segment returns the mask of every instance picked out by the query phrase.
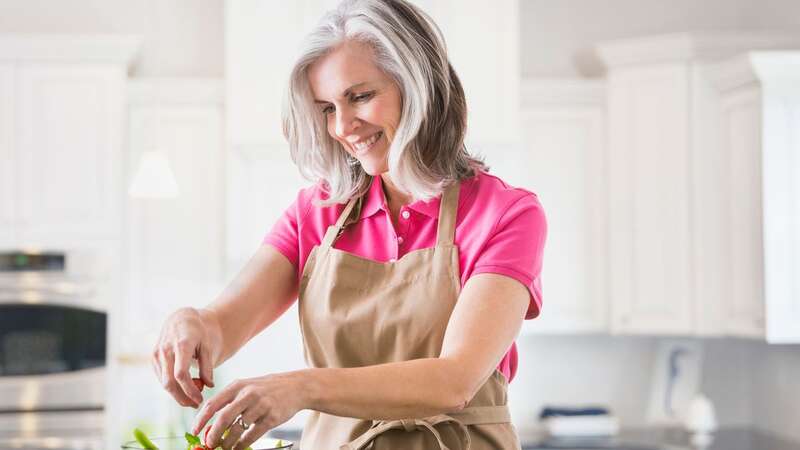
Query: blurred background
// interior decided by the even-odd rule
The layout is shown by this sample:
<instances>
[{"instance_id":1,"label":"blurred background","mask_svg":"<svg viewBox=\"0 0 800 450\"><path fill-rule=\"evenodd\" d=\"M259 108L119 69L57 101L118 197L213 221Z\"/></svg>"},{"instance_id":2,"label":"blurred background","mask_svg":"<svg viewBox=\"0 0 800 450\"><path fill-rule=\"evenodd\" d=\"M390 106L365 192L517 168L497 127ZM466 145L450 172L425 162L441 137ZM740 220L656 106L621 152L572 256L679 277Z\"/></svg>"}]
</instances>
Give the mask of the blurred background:
<instances>
[{"instance_id":1,"label":"blurred background","mask_svg":"<svg viewBox=\"0 0 800 450\"><path fill-rule=\"evenodd\" d=\"M545 406L606 408L622 428L684 426L693 400L708 398L720 427L750 430L800 443L800 283L800 82L800 2L793 0L421 0L416 2L433 16L445 35L453 65L464 83L470 110L467 147L483 156L499 177L537 193L548 215L549 233L543 269L544 305L540 318L526 322L518 340L520 364L508 394L514 422L522 434L540 431L539 413ZM281 134L280 107L285 81L299 39L335 1L225 0L0 0L0 319L0 448L112 448L127 438L135 425L157 434L187 431L194 411L177 406L161 388L150 366L149 355L165 316L181 306L203 306L215 298L255 251L264 235L303 185ZM214 373L219 387L235 379L305 367L295 306ZM307 413L301 411L284 428L301 428ZM59 438L44 447L42 437Z\"/></svg>"}]
</instances>

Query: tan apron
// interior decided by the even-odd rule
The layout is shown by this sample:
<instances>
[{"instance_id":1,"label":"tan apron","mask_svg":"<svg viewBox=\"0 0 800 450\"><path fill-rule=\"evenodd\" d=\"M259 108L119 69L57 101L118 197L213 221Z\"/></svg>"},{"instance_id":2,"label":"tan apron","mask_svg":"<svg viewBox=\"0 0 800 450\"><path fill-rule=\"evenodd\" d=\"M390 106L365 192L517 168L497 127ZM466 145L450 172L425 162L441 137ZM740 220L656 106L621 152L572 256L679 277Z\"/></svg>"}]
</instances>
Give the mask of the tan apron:
<instances>
[{"instance_id":1,"label":"tan apron","mask_svg":"<svg viewBox=\"0 0 800 450\"><path fill-rule=\"evenodd\" d=\"M414 250L392 263L381 263L333 248L333 244L347 224L358 220L363 198L350 200L334 226L328 228L321 244L313 248L304 269L299 288L299 314L306 361L310 367L357 367L439 356L447 324L460 292L458 248L453 244L460 183L454 183L445 190L440 205L436 247ZM382 421L343 417L312 411L304 428L300 446L302 450L356 450L365 449L378 450L401 449L478 450L521 449L507 406L507 382L505 376L496 369L464 409L429 417Z\"/></svg>"}]
</instances>

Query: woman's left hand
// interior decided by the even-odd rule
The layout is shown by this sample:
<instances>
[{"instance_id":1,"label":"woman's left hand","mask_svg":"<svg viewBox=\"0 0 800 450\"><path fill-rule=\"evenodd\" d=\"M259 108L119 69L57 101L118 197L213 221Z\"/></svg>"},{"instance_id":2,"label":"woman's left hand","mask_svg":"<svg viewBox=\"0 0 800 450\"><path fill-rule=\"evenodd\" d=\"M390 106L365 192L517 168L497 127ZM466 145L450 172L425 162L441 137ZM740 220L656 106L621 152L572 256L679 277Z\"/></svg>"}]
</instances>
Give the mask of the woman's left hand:
<instances>
[{"instance_id":1,"label":"woman's left hand","mask_svg":"<svg viewBox=\"0 0 800 450\"><path fill-rule=\"evenodd\" d=\"M219 414L206 436L204 444L211 449L221 446L226 450L236 450L245 449L268 431L286 422L303 408L302 401L303 392L296 372L288 372L235 381L207 401L197 414L193 428L193 433L198 434L215 414ZM245 430L236 420L241 415L243 423L250 426ZM222 436L227 428L230 432L223 441Z\"/></svg>"}]
</instances>

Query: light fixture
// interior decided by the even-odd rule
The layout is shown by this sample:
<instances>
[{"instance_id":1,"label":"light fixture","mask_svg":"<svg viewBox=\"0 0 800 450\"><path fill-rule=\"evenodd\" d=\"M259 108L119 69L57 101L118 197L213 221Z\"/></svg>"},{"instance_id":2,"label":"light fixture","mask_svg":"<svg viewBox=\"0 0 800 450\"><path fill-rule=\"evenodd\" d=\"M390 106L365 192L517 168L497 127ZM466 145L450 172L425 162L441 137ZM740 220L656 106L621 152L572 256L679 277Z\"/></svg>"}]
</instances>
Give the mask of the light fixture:
<instances>
[{"instance_id":1,"label":"light fixture","mask_svg":"<svg viewBox=\"0 0 800 450\"><path fill-rule=\"evenodd\" d=\"M170 166L169 160L163 152L159 150L150 150L142 153L137 171L129 188L128 193L132 198L153 199L163 199L174 198L179 195L179 189L173 173Z\"/></svg>"},{"instance_id":2,"label":"light fixture","mask_svg":"<svg viewBox=\"0 0 800 450\"><path fill-rule=\"evenodd\" d=\"M155 97L154 118L155 125L152 134L152 149L141 153L138 166L128 191L129 197L144 199L169 199L178 197L180 193L176 179L170 165L166 152L159 148L161 113L161 92L159 78L154 80L155 86L151 91ZM153 4L155 30L154 37L158 39L160 28L160 21L157 0ZM154 59L160 64L159 45L154 45Z\"/></svg>"}]
</instances>

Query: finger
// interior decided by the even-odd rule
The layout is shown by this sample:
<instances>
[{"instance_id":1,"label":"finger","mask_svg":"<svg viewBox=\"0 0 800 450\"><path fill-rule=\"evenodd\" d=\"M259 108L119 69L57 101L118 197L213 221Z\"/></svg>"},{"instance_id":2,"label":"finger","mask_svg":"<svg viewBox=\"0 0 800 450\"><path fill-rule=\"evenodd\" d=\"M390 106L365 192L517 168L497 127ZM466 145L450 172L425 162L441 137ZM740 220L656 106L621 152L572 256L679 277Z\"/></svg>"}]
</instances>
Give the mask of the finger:
<instances>
[{"instance_id":1,"label":"finger","mask_svg":"<svg viewBox=\"0 0 800 450\"><path fill-rule=\"evenodd\" d=\"M246 430L239 424L237 419L234 419L234 423L230 427L228 436L223 439L221 446L225 449L232 449ZM254 414L247 410L240 414L243 422L252 428L255 421L259 418L259 414Z\"/></svg>"},{"instance_id":2,"label":"finger","mask_svg":"<svg viewBox=\"0 0 800 450\"><path fill-rule=\"evenodd\" d=\"M184 394L190 398L198 405L203 401L202 395L191 379L189 368L193 353L186 348L184 344L177 344L174 348L174 354L175 354L173 375Z\"/></svg>"},{"instance_id":3,"label":"finger","mask_svg":"<svg viewBox=\"0 0 800 450\"><path fill-rule=\"evenodd\" d=\"M216 395L207 400L204 406L199 411L195 419L193 427L193 434L197 434L215 414L229 403L234 400L241 387L241 383L238 380L229 385ZM209 436L211 436L211 432L209 430Z\"/></svg>"},{"instance_id":4,"label":"finger","mask_svg":"<svg viewBox=\"0 0 800 450\"><path fill-rule=\"evenodd\" d=\"M211 352L206 345L201 344L199 347L198 362L200 378L203 380L204 384L210 387L214 387L213 376L213 363L211 360Z\"/></svg>"},{"instance_id":5,"label":"finger","mask_svg":"<svg viewBox=\"0 0 800 450\"><path fill-rule=\"evenodd\" d=\"M265 420L263 419L255 422L247 431L243 433L239 440L232 449L235 450L244 450L265 434L268 431L274 426L270 424Z\"/></svg>"},{"instance_id":6,"label":"finger","mask_svg":"<svg viewBox=\"0 0 800 450\"><path fill-rule=\"evenodd\" d=\"M175 399L181 406L193 406L194 402L188 397L187 397L179 387L176 380L172 377L173 369L173 358L171 352L168 350L164 350L160 352L161 366L162 371L161 376L163 386Z\"/></svg>"},{"instance_id":7,"label":"finger","mask_svg":"<svg viewBox=\"0 0 800 450\"><path fill-rule=\"evenodd\" d=\"M222 441L222 436L225 430L229 428L231 433L237 431L241 432L241 426L234 423L237 418L243 411L247 410L246 400L237 396L235 400L229 403L219 411L218 417L207 436L206 446L213 449L220 445Z\"/></svg>"},{"instance_id":8,"label":"finger","mask_svg":"<svg viewBox=\"0 0 800 450\"><path fill-rule=\"evenodd\" d=\"M160 363L159 352L158 350L155 350L151 357L151 365L159 382L163 384L162 381L162 372Z\"/></svg>"}]
</instances>

